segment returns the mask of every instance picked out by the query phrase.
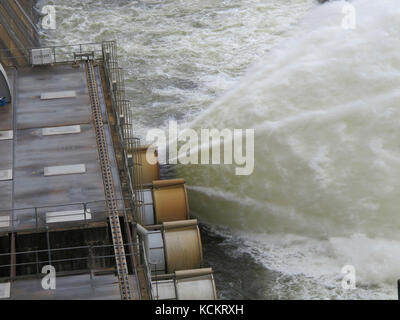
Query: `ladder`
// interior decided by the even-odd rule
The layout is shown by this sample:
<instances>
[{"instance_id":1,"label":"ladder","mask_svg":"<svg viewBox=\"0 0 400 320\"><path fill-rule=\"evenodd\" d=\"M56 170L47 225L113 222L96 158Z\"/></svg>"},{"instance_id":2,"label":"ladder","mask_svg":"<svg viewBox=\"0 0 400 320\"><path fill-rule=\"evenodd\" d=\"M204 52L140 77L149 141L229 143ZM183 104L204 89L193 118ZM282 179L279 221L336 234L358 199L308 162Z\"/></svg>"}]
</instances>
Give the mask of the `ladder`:
<instances>
[{"instance_id":1,"label":"ladder","mask_svg":"<svg viewBox=\"0 0 400 320\"><path fill-rule=\"evenodd\" d=\"M133 297L130 286L128 269L120 224L118 206L114 188L114 183L111 170L111 166L102 116L95 71L93 60L88 58L86 61L87 75L87 80L90 99L98 148L101 168L104 185L107 212L109 216L113 244L116 263L117 274L119 283L120 292L122 300L133 300Z\"/></svg>"}]
</instances>

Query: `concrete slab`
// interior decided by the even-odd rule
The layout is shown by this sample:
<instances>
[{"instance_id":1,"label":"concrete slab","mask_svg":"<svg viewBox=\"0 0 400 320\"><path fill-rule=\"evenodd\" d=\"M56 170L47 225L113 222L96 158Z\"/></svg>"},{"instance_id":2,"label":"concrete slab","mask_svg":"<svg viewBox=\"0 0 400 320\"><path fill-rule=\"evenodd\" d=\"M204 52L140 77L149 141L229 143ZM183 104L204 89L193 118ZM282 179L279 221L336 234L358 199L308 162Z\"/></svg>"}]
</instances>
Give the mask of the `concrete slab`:
<instances>
[{"instance_id":1,"label":"concrete slab","mask_svg":"<svg viewBox=\"0 0 400 320\"><path fill-rule=\"evenodd\" d=\"M8 104L4 107L0 107L0 130L4 131L7 130L11 130L13 127L13 110L11 104Z\"/></svg>"},{"instance_id":2,"label":"concrete slab","mask_svg":"<svg viewBox=\"0 0 400 320\"><path fill-rule=\"evenodd\" d=\"M76 91L72 90L68 91L61 91L49 92L45 92L41 94L41 100L49 100L58 99L75 98L76 96Z\"/></svg>"},{"instance_id":3,"label":"concrete slab","mask_svg":"<svg viewBox=\"0 0 400 320\"><path fill-rule=\"evenodd\" d=\"M15 187L14 208L25 208L51 206L58 206L68 204L105 200L104 189L98 156L97 145L93 125L81 125L81 134L52 136L42 136L42 129L18 130L15 146L16 154L14 178ZM82 174L76 174L61 176L54 176L44 177L44 167L53 167L76 163L85 164L86 172Z\"/></svg>"},{"instance_id":4,"label":"concrete slab","mask_svg":"<svg viewBox=\"0 0 400 320\"><path fill-rule=\"evenodd\" d=\"M87 203L91 210L91 222L106 221L107 217L104 190L94 127L92 123L92 117L84 67L76 68L67 65L54 67L24 68L19 70L15 103L17 129L14 133L14 140L0 141L0 166L0 170L8 170L13 168L13 181L0 181L0 209L9 210L13 208L13 212L0 212L0 216L10 215L14 231L28 230L37 226L42 227L47 224L46 212L56 212L82 210L82 203ZM109 125L104 125L107 139L117 200L123 198L117 165ZM84 173L58 176L45 176L45 168L78 164L85 165ZM64 91L76 91L76 97L72 99L41 100L41 93L46 92L59 92ZM82 221L53 221L50 225L55 228L73 227L82 224ZM120 210L124 207L123 201L118 201ZM104 98L101 93L101 101L105 110Z\"/></svg>"},{"instance_id":5,"label":"concrete slab","mask_svg":"<svg viewBox=\"0 0 400 320\"><path fill-rule=\"evenodd\" d=\"M5 214L9 215L10 213L9 212L3 213L3 210L10 210L12 207L12 197L13 181L0 181L0 191L1 189L0 196L0 215L4 215Z\"/></svg>"},{"instance_id":6,"label":"concrete slab","mask_svg":"<svg viewBox=\"0 0 400 320\"><path fill-rule=\"evenodd\" d=\"M9 131L0 131L0 141L8 140L12 140L13 138L13 131L11 130L7 130Z\"/></svg>"},{"instance_id":7,"label":"concrete slab","mask_svg":"<svg viewBox=\"0 0 400 320\"><path fill-rule=\"evenodd\" d=\"M26 68L19 70L18 86L17 97L18 101L17 114L17 128L22 129L44 127L49 127L73 125L91 122L91 110L86 79L86 75L84 67L74 68L70 66L59 65L54 67ZM40 100L44 90L49 93L56 92L61 96L61 89L70 92L75 91L76 97L72 99L60 99Z\"/></svg>"},{"instance_id":8,"label":"concrete slab","mask_svg":"<svg viewBox=\"0 0 400 320\"><path fill-rule=\"evenodd\" d=\"M13 141L11 140L7 140L3 141L0 141L0 170L5 170L12 169L13 167Z\"/></svg>"},{"instance_id":9,"label":"concrete slab","mask_svg":"<svg viewBox=\"0 0 400 320\"><path fill-rule=\"evenodd\" d=\"M0 181L8 181L13 179L13 170L11 169L7 169L9 170L0 170Z\"/></svg>"},{"instance_id":10,"label":"concrete slab","mask_svg":"<svg viewBox=\"0 0 400 320\"><path fill-rule=\"evenodd\" d=\"M46 215L46 223L60 223L65 222L80 221L91 220L92 218L90 209L89 208L86 212L86 214L84 210L60 211L61 212L47 212Z\"/></svg>"},{"instance_id":11,"label":"concrete slab","mask_svg":"<svg viewBox=\"0 0 400 320\"><path fill-rule=\"evenodd\" d=\"M76 165L68 165L60 166L48 167L44 168L44 176L58 176L65 175L78 174L82 174L86 172L86 168L85 164L78 164Z\"/></svg>"},{"instance_id":12,"label":"concrete slab","mask_svg":"<svg viewBox=\"0 0 400 320\"><path fill-rule=\"evenodd\" d=\"M45 136L59 135L68 134L76 134L81 132L81 127L80 125L76 125L74 126L68 126L60 127L46 128L42 129L42 134Z\"/></svg>"}]
</instances>

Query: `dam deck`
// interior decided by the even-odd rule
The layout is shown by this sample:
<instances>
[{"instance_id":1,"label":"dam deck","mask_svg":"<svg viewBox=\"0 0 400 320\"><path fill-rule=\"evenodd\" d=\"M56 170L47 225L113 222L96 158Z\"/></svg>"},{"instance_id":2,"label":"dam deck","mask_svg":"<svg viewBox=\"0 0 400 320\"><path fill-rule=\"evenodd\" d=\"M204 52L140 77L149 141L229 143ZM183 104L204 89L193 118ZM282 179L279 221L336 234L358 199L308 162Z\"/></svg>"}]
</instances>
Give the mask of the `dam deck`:
<instances>
[{"instance_id":1,"label":"dam deck","mask_svg":"<svg viewBox=\"0 0 400 320\"><path fill-rule=\"evenodd\" d=\"M108 89L102 86L106 83L102 64L93 63L95 80L88 84L88 61L68 62L37 67L27 66L6 69L13 95L12 102L0 108L0 243L2 250L0 257L0 299L124 299L118 277L121 260L130 273L123 276L129 289L129 299L139 299L143 297L139 284L137 277L135 255L128 220L122 227L123 231L115 241L115 216L111 219L107 197L110 186L104 180L103 155L99 149L95 118L89 88L96 83L96 102L102 117L101 126L104 130L104 137L113 195L116 200L116 217L127 221L126 210L132 209L125 206L126 202L121 175L120 145L113 146L119 140L114 123L109 123L112 118ZM49 264L55 266L57 271L57 291L44 291L40 282L44 276L41 272L42 267ZM114 245L118 240L123 246ZM116 266L116 259L120 260Z\"/></svg>"},{"instance_id":2,"label":"dam deck","mask_svg":"<svg viewBox=\"0 0 400 320\"><path fill-rule=\"evenodd\" d=\"M67 222L54 218L51 227L64 228L66 223L69 228L75 224L83 223L90 226L93 222L106 222L104 190L88 92L84 64L74 68L70 65L57 65L59 66L36 68L26 68L11 71L10 75L14 96L13 104L0 109L0 132L12 131L12 139L0 140L0 172L10 171L10 176L1 178L0 215L2 221L11 221L9 226L0 227L0 233L36 230L46 226L46 212L67 212L64 220L73 220L74 217L69 217L68 212L83 210L84 205L90 213L90 217L77 216L78 220L73 222ZM116 195L118 199L123 199L110 128L106 122L105 129L107 138ZM67 91L75 93L74 97L41 99L42 95L55 92L61 95ZM60 172L50 175L45 172L49 168L59 168ZM103 113L107 114L104 98L100 99ZM67 166L77 166L81 165L81 170L75 171ZM123 200L118 204L123 210ZM103 92L101 87L99 92Z\"/></svg>"}]
</instances>

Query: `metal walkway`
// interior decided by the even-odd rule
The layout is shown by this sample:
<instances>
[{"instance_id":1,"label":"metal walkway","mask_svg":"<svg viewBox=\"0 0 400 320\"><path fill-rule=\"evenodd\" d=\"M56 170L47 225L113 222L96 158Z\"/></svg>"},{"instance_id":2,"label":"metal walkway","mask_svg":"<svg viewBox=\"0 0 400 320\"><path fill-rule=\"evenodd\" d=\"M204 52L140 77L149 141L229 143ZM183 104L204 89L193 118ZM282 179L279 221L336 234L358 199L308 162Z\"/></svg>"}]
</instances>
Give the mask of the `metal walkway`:
<instances>
[{"instance_id":1,"label":"metal walkway","mask_svg":"<svg viewBox=\"0 0 400 320\"><path fill-rule=\"evenodd\" d=\"M105 193L108 214L109 214L112 237L116 262L117 273L118 277L121 297L124 300L132 300L133 296L130 285L129 276L119 217L118 206L115 193L113 178L107 144L99 98L96 76L93 61L88 58L86 63L87 71L87 80L92 111L100 159L101 169L103 178Z\"/></svg>"}]
</instances>

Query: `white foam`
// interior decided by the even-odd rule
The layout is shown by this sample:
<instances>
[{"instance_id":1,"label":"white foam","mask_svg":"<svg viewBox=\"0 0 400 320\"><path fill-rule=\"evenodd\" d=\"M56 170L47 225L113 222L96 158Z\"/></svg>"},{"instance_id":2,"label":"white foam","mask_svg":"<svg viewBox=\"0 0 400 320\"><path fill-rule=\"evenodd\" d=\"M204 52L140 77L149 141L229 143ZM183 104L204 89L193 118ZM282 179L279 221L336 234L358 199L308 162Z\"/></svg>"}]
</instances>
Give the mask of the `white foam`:
<instances>
[{"instance_id":1,"label":"white foam","mask_svg":"<svg viewBox=\"0 0 400 320\"><path fill-rule=\"evenodd\" d=\"M341 27L343 1L337 1L321 6L310 15L302 26L304 33L273 50L263 61L252 68L242 81L197 118L191 125L196 128L212 127L221 128L256 128L255 174L245 179L236 178L228 168L181 169L189 185L195 185L193 197L198 197L200 204L191 208L211 224L216 223L246 230L240 234L237 246L251 255L268 268L281 274L275 289L284 293L295 291L295 298L396 298L396 286L400 264L398 257L400 216L398 212L400 205L398 193L400 189L400 149L398 144L400 111L398 107L400 80L400 43L396 30L400 29L400 8L395 0L368 1L354 0L358 22L356 30L346 30ZM340 288L340 270L346 264L354 264L361 286L354 292L344 292ZM253 205L247 205L247 199L252 199ZM210 201L220 194L219 201Z\"/></svg>"},{"instance_id":2,"label":"white foam","mask_svg":"<svg viewBox=\"0 0 400 320\"><path fill-rule=\"evenodd\" d=\"M227 238L227 242L231 244L228 248L234 248L240 253L246 253L252 256L254 260L261 264L268 269L274 271L279 274L272 288L266 288L270 295L280 296L285 299L397 299L397 281L400 264L399 253L400 241L392 241L385 239L373 239L361 234L345 238L318 239L290 234L262 234L239 232L233 232L223 228L214 227L210 230ZM356 290L347 291L342 288L343 277L342 268L347 265L353 265L356 270ZM235 255L231 251L229 255Z\"/></svg>"}]
</instances>

